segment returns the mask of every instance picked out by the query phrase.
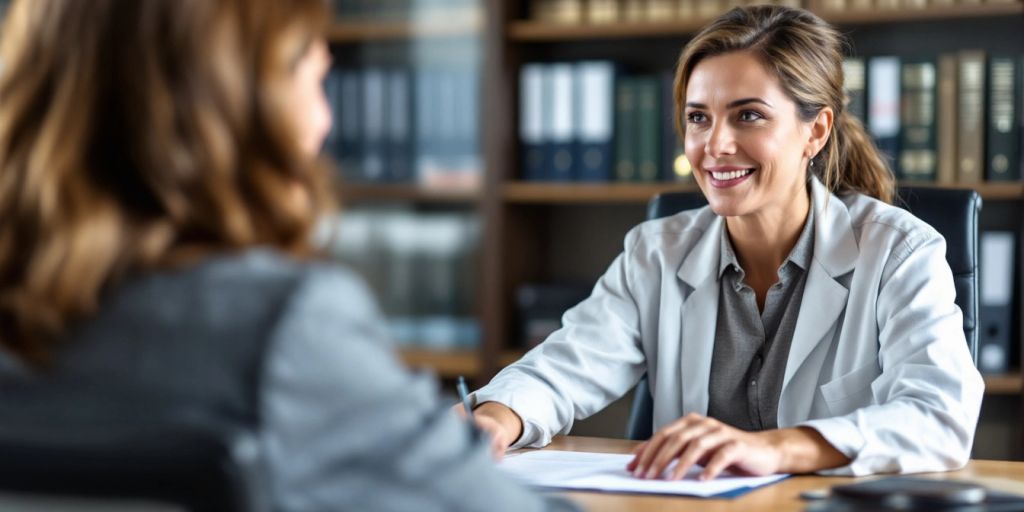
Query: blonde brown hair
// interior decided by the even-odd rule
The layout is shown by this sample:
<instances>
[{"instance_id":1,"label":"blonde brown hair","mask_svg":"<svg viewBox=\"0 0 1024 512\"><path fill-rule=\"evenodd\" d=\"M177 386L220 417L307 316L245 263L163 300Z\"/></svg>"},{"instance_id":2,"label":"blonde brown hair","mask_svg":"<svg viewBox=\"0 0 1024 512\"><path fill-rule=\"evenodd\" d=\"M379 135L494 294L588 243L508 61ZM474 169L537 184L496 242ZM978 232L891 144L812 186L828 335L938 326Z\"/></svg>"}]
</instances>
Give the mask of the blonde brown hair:
<instances>
[{"instance_id":1,"label":"blonde brown hair","mask_svg":"<svg viewBox=\"0 0 1024 512\"><path fill-rule=\"evenodd\" d=\"M16 0L7 14L0 46L0 345L32 364L43 363L69 324L96 311L103 291L127 275L190 262L213 253L265 244L297 256L309 254L310 231L322 211L332 203L325 194L325 173L301 154L292 120L285 110L286 89L294 65L323 30L328 11L322 0Z\"/></svg>"},{"instance_id":2,"label":"blonde brown hair","mask_svg":"<svg viewBox=\"0 0 1024 512\"><path fill-rule=\"evenodd\" d=\"M894 174L858 119L846 110L847 99L843 86L843 71L844 39L835 29L815 15L804 10L777 6L736 7L706 26L684 49L679 59L674 83L675 123L678 136L684 137L683 112L688 81L695 67L705 58L740 51L751 51L776 79L789 98L796 104L798 114L803 122L812 121L824 107L833 109L835 121L827 142L820 152L813 158L811 168L830 191L840 194L860 192L891 204L895 190Z\"/></svg>"}]
</instances>

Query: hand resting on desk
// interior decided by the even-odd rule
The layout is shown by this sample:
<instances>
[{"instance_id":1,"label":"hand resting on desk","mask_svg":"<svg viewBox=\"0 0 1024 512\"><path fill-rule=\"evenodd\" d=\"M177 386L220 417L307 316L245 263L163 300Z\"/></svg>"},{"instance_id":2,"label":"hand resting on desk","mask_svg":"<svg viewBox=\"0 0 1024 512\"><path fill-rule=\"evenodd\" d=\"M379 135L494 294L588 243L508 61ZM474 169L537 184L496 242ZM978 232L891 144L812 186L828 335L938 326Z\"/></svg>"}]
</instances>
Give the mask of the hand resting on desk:
<instances>
[{"instance_id":1,"label":"hand resting on desk","mask_svg":"<svg viewBox=\"0 0 1024 512\"><path fill-rule=\"evenodd\" d=\"M667 479L678 480L696 463L705 467L699 478L704 480L714 478L727 469L736 474L750 476L759 476L780 473L804 473L841 466L850 463L848 459L833 447L815 430L805 427L748 432L733 427L714 419L692 413L665 426L634 450L634 458L627 466L627 470L640 478L659 478L675 459L679 461Z\"/></svg>"}]
</instances>

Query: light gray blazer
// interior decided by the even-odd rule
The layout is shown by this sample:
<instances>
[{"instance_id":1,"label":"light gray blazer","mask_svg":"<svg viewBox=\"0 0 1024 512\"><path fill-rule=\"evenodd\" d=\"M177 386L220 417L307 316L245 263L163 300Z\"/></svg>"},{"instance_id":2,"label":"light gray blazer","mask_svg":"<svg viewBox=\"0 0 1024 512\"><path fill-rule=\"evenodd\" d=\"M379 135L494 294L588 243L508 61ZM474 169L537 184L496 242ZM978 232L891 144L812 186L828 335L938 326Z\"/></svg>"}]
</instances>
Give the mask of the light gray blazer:
<instances>
[{"instance_id":1,"label":"light gray blazer","mask_svg":"<svg viewBox=\"0 0 1024 512\"><path fill-rule=\"evenodd\" d=\"M943 238L932 228L904 210L858 194L840 198L830 194L816 178L812 182L812 206L816 212L813 256L784 376L777 417L779 427L806 425L814 428L853 462L828 473L861 475L879 472L911 472L945 470L962 467L969 458L983 393L983 380L974 366L966 344ZM491 400L507 404L524 419L524 434L516 445L543 446L556 434L569 432L574 419L587 417L626 393L645 371L649 376L654 400L655 429L691 412L707 414L709 377L718 310L717 264L724 221L707 207L640 224L626 235L624 249L596 285L590 297L564 314L562 328L472 396L475 403Z\"/></svg>"},{"instance_id":2,"label":"light gray blazer","mask_svg":"<svg viewBox=\"0 0 1024 512\"><path fill-rule=\"evenodd\" d=\"M363 283L349 272L335 266L298 264L267 250L254 250L240 255L218 258L187 269L151 275L125 284L104 300L98 314L74 329L52 372L30 372L11 357L0 357L0 420L87 421L101 410L126 413L125 422L183 407L201 410L204 416L242 427L254 427L267 465L270 493L275 511L475 511L572 510L567 502L539 496L510 481L493 463L483 436L448 411L454 400L441 398L436 379L406 371L390 350L381 316Z\"/></svg>"}]
</instances>

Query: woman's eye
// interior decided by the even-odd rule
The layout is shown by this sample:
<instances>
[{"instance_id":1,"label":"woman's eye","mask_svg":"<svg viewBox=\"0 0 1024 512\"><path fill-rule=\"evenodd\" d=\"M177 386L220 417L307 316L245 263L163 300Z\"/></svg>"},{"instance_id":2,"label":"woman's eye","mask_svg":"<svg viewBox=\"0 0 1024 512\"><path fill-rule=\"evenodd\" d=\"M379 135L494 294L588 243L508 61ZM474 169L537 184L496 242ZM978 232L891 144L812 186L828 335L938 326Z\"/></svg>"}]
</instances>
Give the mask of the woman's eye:
<instances>
[{"instance_id":1,"label":"woman's eye","mask_svg":"<svg viewBox=\"0 0 1024 512\"><path fill-rule=\"evenodd\" d=\"M701 123L707 120L704 114L698 112L694 112L687 115L687 119L689 123Z\"/></svg>"},{"instance_id":2,"label":"woman's eye","mask_svg":"<svg viewBox=\"0 0 1024 512\"><path fill-rule=\"evenodd\" d=\"M754 111L743 111L740 115L740 120L745 122L756 121L764 118L760 114Z\"/></svg>"}]
</instances>

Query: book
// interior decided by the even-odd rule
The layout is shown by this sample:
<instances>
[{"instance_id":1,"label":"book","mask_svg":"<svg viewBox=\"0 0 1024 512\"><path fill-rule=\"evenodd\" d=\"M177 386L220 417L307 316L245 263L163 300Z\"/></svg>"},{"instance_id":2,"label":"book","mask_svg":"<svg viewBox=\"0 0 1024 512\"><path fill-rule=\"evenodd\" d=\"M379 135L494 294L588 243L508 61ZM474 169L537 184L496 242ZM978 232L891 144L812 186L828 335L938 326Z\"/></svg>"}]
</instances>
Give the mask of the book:
<instances>
[{"instance_id":1,"label":"book","mask_svg":"<svg viewBox=\"0 0 1024 512\"><path fill-rule=\"evenodd\" d=\"M985 130L985 108L984 95L986 88L985 81L986 77L985 70L986 57L983 51L961 51L959 55L958 72L958 145L957 149L959 162L957 179L959 183L972 184L981 182L983 177Z\"/></svg>"},{"instance_id":2,"label":"book","mask_svg":"<svg viewBox=\"0 0 1024 512\"><path fill-rule=\"evenodd\" d=\"M901 137L899 149L899 177L904 180L930 182L936 179L937 166L936 143L936 63L932 60L904 62L902 67L901 130Z\"/></svg>"},{"instance_id":3,"label":"book","mask_svg":"<svg viewBox=\"0 0 1024 512\"><path fill-rule=\"evenodd\" d=\"M644 182L653 182L661 179L661 130L660 83L656 76L644 76L636 78L635 84L636 116L636 135L635 144L637 149L636 158L636 180Z\"/></svg>"},{"instance_id":4,"label":"book","mask_svg":"<svg viewBox=\"0 0 1024 512\"><path fill-rule=\"evenodd\" d=\"M958 133L958 58L956 54L944 54L939 57L938 66L938 97L937 138L938 157L937 170L937 182L947 184L956 182L958 161L957 151L958 143L957 139Z\"/></svg>"},{"instance_id":5,"label":"book","mask_svg":"<svg viewBox=\"0 0 1024 512\"><path fill-rule=\"evenodd\" d=\"M676 182L689 183L693 181L692 169L685 155L684 142L677 133L675 125L674 90L675 72L666 72L661 75L661 131L662 139L661 180L669 182Z\"/></svg>"},{"instance_id":6,"label":"book","mask_svg":"<svg viewBox=\"0 0 1024 512\"><path fill-rule=\"evenodd\" d=\"M866 106L866 71L864 59L852 57L844 59L842 67L844 75L844 87L847 97L846 109L848 113L858 118L862 124L867 125Z\"/></svg>"},{"instance_id":7,"label":"book","mask_svg":"<svg viewBox=\"0 0 1024 512\"><path fill-rule=\"evenodd\" d=\"M637 176L636 161L637 148L635 142L638 129L636 125L636 83L633 77L622 77L616 84L615 137L615 181L628 182L635 181Z\"/></svg>"},{"instance_id":8,"label":"book","mask_svg":"<svg viewBox=\"0 0 1024 512\"><path fill-rule=\"evenodd\" d=\"M620 4L619 0L590 0L586 3L585 10L585 18L587 22L596 24L609 23L614 23L620 20Z\"/></svg>"},{"instance_id":9,"label":"book","mask_svg":"<svg viewBox=\"0 0 1024 512\"><path fill-rule=\"evenodd\" d=\"M384 69L377 67L364 68L361 73L362 99L362 116L361 120L362 146L361 179L368 181L383 181L385 177L385 138L384 127L386 108L386 85Z\"/></svg>"},{"instance_id":10,"label":"book","mask_svg":"<svg viewBox=\"0 0 1024 512\"><path fill-rule=\"evenodd\" d=\"M414 181L411 138L412 126L411 80L409 70L402 68L396 68L387 71L387 118L385 127L386 137L387 177L388 181L405 183Z\"/></svg>"},{"instance_id":11,"label":"book","mask_svg":"<svg viewBox=\"0 0 1024 512\"><path fill-rule=\"evenodd\" d=\"M989 62L989 76L987 148L985 178L989 181L1017 181L1021 179L1019 137L1019 125L1017 108L1021 77L1017 59L1012 57L994 57Z\"/></svg>"},{"instance_id":12,"label":"book","mask_svg":"<svg viewBox=\"0 0 1024 512\"><path fill-rule=\"evenodd\" d=\"M646 7L646 0L621 0L622 4L622 20L632 22L645 21L647 12Z\"/></svg>"},{"instance_id":13,"label":"book","mask_svg":"<svg viewBox=\"0 0 1024 512\"><path fill-rule=\"evenodd\" d=\"M550 21L555 23L572 25L581 23L584 18L583 0L551 0L550 10Z\"/></svg>"}]
</instances>

